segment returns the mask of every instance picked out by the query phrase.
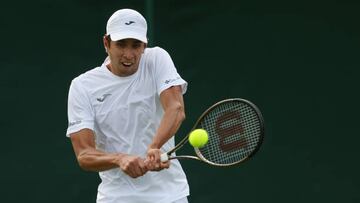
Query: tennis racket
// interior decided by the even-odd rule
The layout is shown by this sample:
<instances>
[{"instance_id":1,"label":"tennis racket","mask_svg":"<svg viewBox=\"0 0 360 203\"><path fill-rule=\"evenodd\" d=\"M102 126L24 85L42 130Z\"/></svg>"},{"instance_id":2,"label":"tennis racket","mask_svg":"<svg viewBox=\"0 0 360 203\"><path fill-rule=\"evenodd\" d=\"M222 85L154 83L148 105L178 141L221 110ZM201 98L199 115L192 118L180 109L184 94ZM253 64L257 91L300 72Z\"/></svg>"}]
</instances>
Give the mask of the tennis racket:
<instances>
[{"instance_id":1,"label":"tennis racket","mask_svg":"<svg viewBox=\"0 0 360 203\"><path fill-rule=\"evenodd\" d=\"M255 154L259 149L262 143L264 136L264 121L260 111L253 103L244 99L236 98L219 101L208 108L199 118L190 132L199 128L206 130L209 137L208 142L203 148L194 148L196 156L183 155L177 156L172 156L172 154L183 146L188 142L188 137L190 133L184 138L171 150L161 155L161 160L163 162L174 159L192 159L202 161L211 165L218 166L229 166L241 163L247 160Z\"/></svg>"}]
</instances>

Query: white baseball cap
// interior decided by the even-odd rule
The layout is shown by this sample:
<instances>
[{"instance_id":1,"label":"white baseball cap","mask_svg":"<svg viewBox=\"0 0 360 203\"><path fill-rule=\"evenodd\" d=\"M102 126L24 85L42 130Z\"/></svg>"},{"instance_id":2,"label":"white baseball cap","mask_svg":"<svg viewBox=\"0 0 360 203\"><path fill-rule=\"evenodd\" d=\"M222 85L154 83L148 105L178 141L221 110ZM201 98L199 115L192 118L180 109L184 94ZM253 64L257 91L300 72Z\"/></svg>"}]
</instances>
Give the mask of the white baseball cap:
<instances>
[{"instance_id":1,"label":"white baseball cap","mask_svg":"<svg viewBox=\"0 0 360 203\"><path fill-rule=\"evenodd\" d=\"M131 38L139 40L145 43L147 43L147 24L145 18L138 12L134 10L130 9L123 9L116 11L109 19L107 23L106 30L108 36L109 34L112 41L117 41L123 39Z\"/></svg>"}]
</instances>

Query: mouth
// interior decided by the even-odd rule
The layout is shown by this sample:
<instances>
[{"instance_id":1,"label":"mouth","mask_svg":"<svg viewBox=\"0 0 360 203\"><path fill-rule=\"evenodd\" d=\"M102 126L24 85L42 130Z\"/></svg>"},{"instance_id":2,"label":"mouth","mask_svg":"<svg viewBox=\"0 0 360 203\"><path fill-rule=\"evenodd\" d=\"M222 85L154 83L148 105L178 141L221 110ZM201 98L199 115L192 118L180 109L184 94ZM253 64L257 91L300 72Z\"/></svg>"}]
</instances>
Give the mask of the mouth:
<instances>
[{"instance_id":1,"label":"mouth","mask_svg":"<svg viewBox=\"0 0 360 203\"><path fill-rule=\"evenodd\" d=\"M134 63L126 62L122 62L122 65L125 67L131 67L133 64Z\"/></svg>"}]
</instances>

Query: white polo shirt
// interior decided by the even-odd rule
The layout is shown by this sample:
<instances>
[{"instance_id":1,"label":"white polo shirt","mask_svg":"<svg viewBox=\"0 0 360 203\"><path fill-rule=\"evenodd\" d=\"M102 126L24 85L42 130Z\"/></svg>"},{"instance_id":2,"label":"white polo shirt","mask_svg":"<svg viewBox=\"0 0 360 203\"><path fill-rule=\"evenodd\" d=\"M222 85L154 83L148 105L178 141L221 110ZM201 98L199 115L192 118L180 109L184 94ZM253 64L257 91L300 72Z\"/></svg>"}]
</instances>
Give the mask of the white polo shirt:
<instances>
[{"instance_id":1,"label":"white polo shirt","mask_svg":"<svg viewBox=\"0 0 360 203\"><path fill-rule=\"evenodd\" d=\"M155 134L163 115L163 109L161 105L159 96L162 91L172 86L181 85L184 94L187 88L187 82L180 77L168 53L159 47L145 49L144 53L141 57L138 72L126 77L120 77L115 75L107 69L108 59L99 67L93 69L79 76L72 81L69 92L68 105L68 112L69 126L67 130L67 136L84 128L88 128L94 130L97 149L107 152L120 152L145 157L147 149ZM98 173L102 181L98 188L97 203L168 203L189 195L189 187L184 173L178 161L172 159L170 168L157 172L148 172L144 176L134 179L130 177L117 168ZM164 152L170 150L174 145L174 138L172 138L161 148Z\"/></svg>"}]
</instances>

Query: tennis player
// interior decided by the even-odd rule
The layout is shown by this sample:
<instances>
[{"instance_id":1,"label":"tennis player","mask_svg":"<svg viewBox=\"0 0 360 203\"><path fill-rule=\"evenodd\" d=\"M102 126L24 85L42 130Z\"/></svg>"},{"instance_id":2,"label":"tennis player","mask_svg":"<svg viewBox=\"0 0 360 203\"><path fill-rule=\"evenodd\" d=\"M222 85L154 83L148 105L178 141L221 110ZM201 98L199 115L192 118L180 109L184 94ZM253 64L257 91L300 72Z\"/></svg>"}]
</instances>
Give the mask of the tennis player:
<instances>
[{"instance_id":1,"label":"tennis player","mask_svg":"<svg viewBox=\"0 0 360 203\"><path fill-rule=\"evenodd\" d=\"M66 135L70 138L80 167L85 170L99 172L101 182L98 188L97 203L188 203L189 188L185 174L180 164L177 160L170 162L161 163L160 158L161 153L174 148L174 135L185 117L183 95L186 91L187 83L178 73L169 54L164 49L157 47L147 48L147 23L143 16L135 10L123 9L115 12L108 20L105 34L103 38L103 43L108 55L102 65L86 72L72 80L68 98L68 116L69 124Z\"/></svg>"}]
</instances>

